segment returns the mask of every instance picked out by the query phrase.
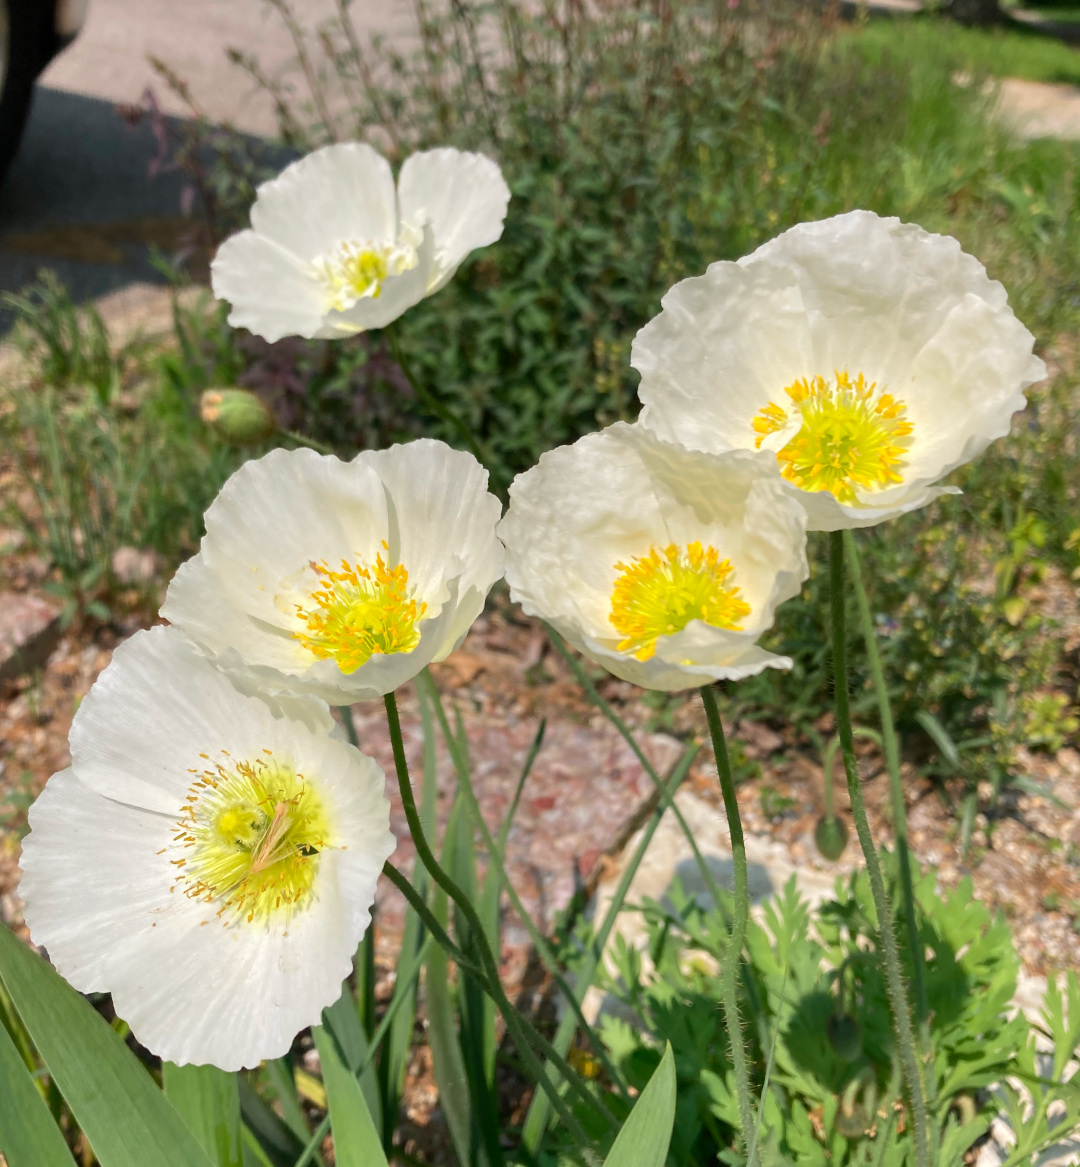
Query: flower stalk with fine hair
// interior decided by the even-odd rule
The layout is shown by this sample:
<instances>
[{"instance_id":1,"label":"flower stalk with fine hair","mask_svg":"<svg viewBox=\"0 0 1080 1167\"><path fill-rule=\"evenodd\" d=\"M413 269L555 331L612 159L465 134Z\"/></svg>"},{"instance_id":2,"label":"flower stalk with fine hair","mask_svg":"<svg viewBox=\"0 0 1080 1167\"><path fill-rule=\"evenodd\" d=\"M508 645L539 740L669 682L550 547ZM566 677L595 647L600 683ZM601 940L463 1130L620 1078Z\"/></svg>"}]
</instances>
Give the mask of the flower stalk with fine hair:
<instances>
[{"instance_id":1,"label":"flower stalk with fine hair","mask_svg":"<svg viewBox=\"0 0 1080 1167\"><path fill-rule=\"evenodd\" d=\"M556 1086L551 1082L533 1051L535 1043L558 1069L567 1083L587 1105L595 1109L595 1099L580 1089L575 1074L553 1047L534 1030L507 998L501 986L498 967L489 945L483 925L470 899L438 862L427 840L413 794L395 695L387 692L384 698L400 796L417 855L435 882L450 897L468 924L468 935L477 954L484 978L481 985L499 1009L533 1081L548 1094L552 1105L573 1136L584 1146L590 1143L583 1129L566 1104ZM455 951L448 949L448 954L454 957ZM598 1111L602 1119L608 1116Z\"/></svg>"},{"instance_id":2,"label":"flower stalk with fine hair","mask_svg":"<svg viewBox=\"0 0 1080 1167\"><path fill-rule=\"evenodd\" d=\"M757 1129L750 1089L745 1038L738 1006L739 971L746 934L749 912L748 871L744 836L722 723L713 688L707 686L700 689L708 721L731 841L734 879L734 899L732 927L722 977L722 996L736 1086L743 1140L748 1147L751 1131Z\"/></svg>"},{"instance_id":3,"label":"flower stalk with fine hair","mask_svg":"<svg viewBox=\"0 0 1080 1167\"><path fill-rule=\"evenodd\" d=\"M846 650L843 531L834 531L830 536L830 576L832 645L837 726L854 822L866 864L875 909L889 1001L899 1048L901 1064L911 1106L916 1167L931 1167L929 1123L924 1086L918 1059L910 1009L897 947L893 914L876 849L869 828L855 753L849 702Z\"/></svg>"}]
</instances>

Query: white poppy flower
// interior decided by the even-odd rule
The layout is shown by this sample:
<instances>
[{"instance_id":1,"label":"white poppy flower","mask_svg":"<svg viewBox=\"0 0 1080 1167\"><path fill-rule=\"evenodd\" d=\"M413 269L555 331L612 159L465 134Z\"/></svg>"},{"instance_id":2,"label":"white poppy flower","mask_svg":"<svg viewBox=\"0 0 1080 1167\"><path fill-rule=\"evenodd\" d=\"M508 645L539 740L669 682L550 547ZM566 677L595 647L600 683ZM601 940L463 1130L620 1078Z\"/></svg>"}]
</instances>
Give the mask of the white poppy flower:
<instances>
[{"instance_id":1,"label":"white poppy flower","mask_svg":"<svg viewBox=\"0 0 1080 1167\"><path fill-rule=\"evenodd\" d=\"M250 214L251 227L224 241L210 266L214 294L232 305L229 322L273 341L289 336L335 338L385 326L448 282L469 252L499 240L511 194L496 163L485 156L446 147L413 155L403 163L396 189L388 161L367 144L354 142L326 146L289 165L278 177L260 186Z\"/></svg>"},{"instance_id":2,"label":"white poppy flower","mask_svg":"<svg viewBox=\"0 0 1080 1167\"><path fill-rule=\"evenodd\" d=\"M349 463L308 450L276 451L244 465L231 477L207 512L201 551L179 569L169 588L161 613L209 652L220 665L265 691L308 693L338 705L377 698L399 687L433 661L442 660L461 643L502 571L502 549L494 531L502 507L487 490L487 474L473 456L428 438L382 451L364 451Z\"/></svg>"},{"instance_id":3,"label":"white poppy flower","mask_svg":"<svg viewBox=\"0 0 1080 1167\"><path fill-rule=\"evenodd\" d=\"M756 674L768 667L791 668L790 659L769 653L755 643L772 624L776 605L797 594L807 575L804 512L787 495L769 460L742 451L720 456L697 453L663 442L639 426L620 423L549 452L511 485L509 510L497 530L507 549L507 577L512 597L529 614L545 619L581 652L617 676L651 689L678 690Z\"/></svg>"},{"instance_id":4,"label":"white poppy flower","mask_svg":"<svg viewBox=\"0 0 1080 1167\"><path fill-rule=\"evenodd\" d=\"M1044 363L1032 354L1033 337L1009 309L1005 290L953 239L862 210L794 227L739 261L713 263L703 276L678 282L662 299L663 310L636 335L630 361L640 374L641 423L665 439L708 452L756 448L772 453L786 482L807 510L811 531L870 526L956 490L934 484L1009 431L1011 415L1025 406L1024 389L1046 376Z\"/></svg>"},{"instance_id":5,"label":"white poppy flower","mask_svg":"<svg viewBox=\"0 0 1080 1167\"><path fill-rule=\"evenodd\" d=\"M297 1031L318 1022L322 1009L335 1001L357 945L369 925L377 878L394 847L383 773L373 760L331 734L330 710L309 700L284 700L275 711L257 698L243 695L175 629L157 628L126 641L79 708L71 732L72 767L53 776L29 813L31 832L23 844L21 892L32 937L71 984L83 992L111 991L117 1011L147 1048L175 1063L209 1063L231 1071L286 1053Z\"/></svg>"}]
</instances>

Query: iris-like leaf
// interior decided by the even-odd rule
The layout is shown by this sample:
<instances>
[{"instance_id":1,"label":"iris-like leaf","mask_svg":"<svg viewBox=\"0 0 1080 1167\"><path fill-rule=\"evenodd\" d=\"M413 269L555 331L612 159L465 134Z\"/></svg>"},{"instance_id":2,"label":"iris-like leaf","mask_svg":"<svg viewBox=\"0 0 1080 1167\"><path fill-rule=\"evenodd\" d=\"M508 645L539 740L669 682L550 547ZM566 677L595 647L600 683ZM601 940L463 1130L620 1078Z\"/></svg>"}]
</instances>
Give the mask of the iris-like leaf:
<instances>
[{"instance_id":1,"label":"iris-like leaf","mask_svg":"<svg viewBox=\"0 0 1080 1167\"><path fill-rule=\"evenodd\" d=\"M213 1167L191 1130L122 1040L84 998L69 987L58 974L17 939L8 929L0 927L0 976L37 1049L103 1167Z\"/></svg>"},{"instance_id":2,"label":"iris-like leaf","mask_svg":"<svg viewBox=\"0 0 1080 1167\"><path fill-rule=\"evenodd\" d=\"M664 1167L672 1134L676 1105L676 1077L673 1053L669 1042L658 1066L634 1107L605 1160L604 1167Z\"/></svg>"}]
</instances>

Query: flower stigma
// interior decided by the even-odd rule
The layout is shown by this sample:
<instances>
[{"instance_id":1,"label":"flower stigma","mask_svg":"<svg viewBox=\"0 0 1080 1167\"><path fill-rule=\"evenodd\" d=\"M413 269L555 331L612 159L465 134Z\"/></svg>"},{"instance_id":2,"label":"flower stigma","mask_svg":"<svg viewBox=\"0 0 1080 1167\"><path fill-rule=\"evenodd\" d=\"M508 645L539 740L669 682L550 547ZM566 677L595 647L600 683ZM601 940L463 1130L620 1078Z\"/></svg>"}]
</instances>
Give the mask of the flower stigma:
<instances>
[{"instance_id":1,"label":"flower stigma","mask_svg":"<svg viewBox=\"0 0 1080 1167\"><path fill-rule=\"evenodd\" d=\"M682 631L692 620L700 620L712 626L736 631L741 630L740 621L751 612L751 606L739 597L740 589L726 584L734 569L726 558L722 560L714 547L703 548L700 542L692 542L683 549L672 543L662 553L653 547L645 557L633 557L629 565L619 561L614 567L621 573L614 583L610 621L623 638L617 646L620 651L631 651L638 660L648 660L655 654L657 638Z\"/></svg>"},{"instance_id":2,"label":"flower stigma","mask_svg":"<svg viewBox=\"0 0 1080 1167\"><path fill-rule=\"evenodd\" d=\"M185 854L170 861L177 870L176 883L188 897L218 906L216 914L226 926L237 919L268 924L306 908L314 898L320 853L326 848L330 825L321 801L310 783L290 764L276 760L268 749L262 758L238 761L222 750L223 760L209 763L192 782L172 840Z\"/></svg>"},{"instance_id":3,"label":"flower stigma","mask_svg":"<svg viewBox=\"0 0 1080 1167\"><path fill-rule=\"evenodd\" d=\"M415 267L419 261L418 249L423 237L422 230L405 223L396 242L388 245L354 241L341 242L315 261L314 266L326 292L327 310L346 311L364 298L379 299L387 280Z\"/></svg>"},{"instance_id":4,"label":"flower stigma","mask_svg":"<svg viewBox=\"0 0 1080 1167\"><path fill-rule=\"evenodd\" d=\"M368 567L342 560L340 571L331 570L325 562L309 564L323 585L309 594L310 607L296 606L297 613L307 630L294 632L293 636L318 659L333 659L344 674L351 674L376 654L406 653L412 651L420 641L419 623L428 606L416 601L408 586L408 572L404 565L389 567L378 553L375 564Z\"/></svg>"},{"instance_id":5,"label":"flower stigma","mask_svg":"<svg viewBox=\"0 0 1080 1167\"><path fill-rule=\"evenodd\" d=\"M867 382L861 373L853 380L846 371L836 371L834 383L819 376L797 381L784 389L801 418L801 429L776 453L783 477L807 492L830 491L841 504L858 504L857 489L873 490L904 481L900 475L913 427L905 417L906 406L887 393L878 393L876 382ZM789 424L789 411L770 401L752 421L758 450L769 435L783 431Z\"/></svg>"}]
</instances>

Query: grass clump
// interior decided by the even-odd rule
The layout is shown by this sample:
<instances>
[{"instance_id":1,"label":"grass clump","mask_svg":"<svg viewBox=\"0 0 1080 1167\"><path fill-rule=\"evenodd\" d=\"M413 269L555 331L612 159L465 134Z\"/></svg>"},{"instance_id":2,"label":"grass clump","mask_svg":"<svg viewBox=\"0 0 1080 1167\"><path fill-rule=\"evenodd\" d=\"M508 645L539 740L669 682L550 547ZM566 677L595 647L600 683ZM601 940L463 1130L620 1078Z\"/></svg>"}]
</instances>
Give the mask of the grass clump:
<instances>
[{"instance_id":1,"label":"grass clump","mask_svg":"<svg viewBox=\"0 0 1080 1167\"><path fill-rule=\"evenodd\" d=\"M202 533L202 513L241 458L202 427L185 388L167 375L172 357L159 358L147 344L136 342L114 351L105 324L96 309L77 309L65 288L47 274L32 288L6 301L17 313L15 336L33 372L30 382L0 396L0 434L20 487L0 506L0 519L22 531L29 545L51 566L48 586L65 600L65 620L85 613L107 620L124 594L154 586L162 570L192 551ZM189 314L177 312L176 325L181 337L190 330Z\"/></svg>"}]
</instances>

